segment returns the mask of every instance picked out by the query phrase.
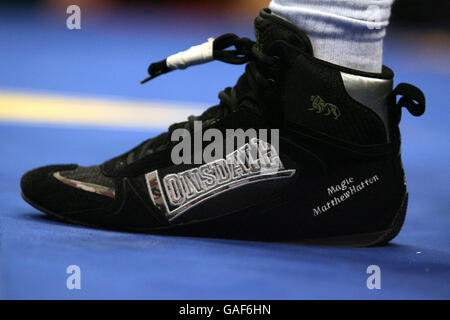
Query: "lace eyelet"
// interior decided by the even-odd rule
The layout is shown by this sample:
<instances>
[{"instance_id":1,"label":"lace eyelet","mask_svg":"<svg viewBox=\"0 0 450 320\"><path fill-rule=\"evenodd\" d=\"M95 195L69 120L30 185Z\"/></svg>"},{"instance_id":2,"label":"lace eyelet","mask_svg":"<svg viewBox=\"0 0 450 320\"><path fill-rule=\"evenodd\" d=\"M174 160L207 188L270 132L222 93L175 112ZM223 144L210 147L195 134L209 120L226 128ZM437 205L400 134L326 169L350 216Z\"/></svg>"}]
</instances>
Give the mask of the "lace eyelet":
<instances>
[{"instance_id":1,"label":"lace eyelet","mask_svg":"<svg viewBox=\"0 0 450 320\"><path fill-rule=\"evenodd\" d=\"M274 59L274 63L272 64L279 66L281 62L280 58L278 57L280 56L273 56L272 58Z\"/></svg>"},{"instance_id":2,"label":"lace eyelet","mask_svg":"<svg viewBox=\"0 0 450 320\"><path fill-rule=\"evenodd\" d=\"M267 79L268 83L268 87L274 87L276 84L276 80L272 78L269 78Z\"/></svg>"}]
</instances>

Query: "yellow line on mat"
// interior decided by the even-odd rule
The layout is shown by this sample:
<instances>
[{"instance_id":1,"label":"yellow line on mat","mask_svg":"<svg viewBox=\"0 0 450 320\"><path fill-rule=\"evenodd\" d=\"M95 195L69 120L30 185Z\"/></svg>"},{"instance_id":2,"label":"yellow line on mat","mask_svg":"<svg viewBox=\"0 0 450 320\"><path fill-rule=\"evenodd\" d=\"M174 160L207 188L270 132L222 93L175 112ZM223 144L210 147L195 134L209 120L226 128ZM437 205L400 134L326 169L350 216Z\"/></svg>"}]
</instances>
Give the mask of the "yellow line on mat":
<instances>
[{"instance_id":1,"label":"yellow line on mat","mask_svg":"<svg viewBox=\"0 0 450 320\"><path fill-rule=\"evenodd\" d=\"M166 128L170 123L183 121L191 114L197 115L201 113L201 109L195 107L156 102L140 102L87 98L46 95L0 91L0 120L39 123L83 125L152 128Z\"/></svg>"}]
</instances>

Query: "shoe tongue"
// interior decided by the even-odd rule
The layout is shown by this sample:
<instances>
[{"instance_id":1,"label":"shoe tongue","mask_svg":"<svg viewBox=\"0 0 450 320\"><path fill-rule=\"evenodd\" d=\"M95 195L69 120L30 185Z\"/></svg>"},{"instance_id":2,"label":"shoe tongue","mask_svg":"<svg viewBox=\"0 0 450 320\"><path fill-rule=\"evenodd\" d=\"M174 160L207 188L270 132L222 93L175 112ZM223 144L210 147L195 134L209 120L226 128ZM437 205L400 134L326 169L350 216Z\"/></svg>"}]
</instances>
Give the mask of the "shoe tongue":
<instances>
[{"instance_id":1,"label":"shoe tongue","mask_svg":"<svg viewBox=\"0 0 450 320\"><path fill-rule=\"evenodd\" d=\"M309 54L313 54L311 43L307 35L293 24L279 16L272 13L268 8L261 10L259 15L254 22L256 42L258 47L261 51L266 52L270 46L275 41L280 40L288 42L288 43L297 47L301 50Z\"/></svg>"}]
</instances>

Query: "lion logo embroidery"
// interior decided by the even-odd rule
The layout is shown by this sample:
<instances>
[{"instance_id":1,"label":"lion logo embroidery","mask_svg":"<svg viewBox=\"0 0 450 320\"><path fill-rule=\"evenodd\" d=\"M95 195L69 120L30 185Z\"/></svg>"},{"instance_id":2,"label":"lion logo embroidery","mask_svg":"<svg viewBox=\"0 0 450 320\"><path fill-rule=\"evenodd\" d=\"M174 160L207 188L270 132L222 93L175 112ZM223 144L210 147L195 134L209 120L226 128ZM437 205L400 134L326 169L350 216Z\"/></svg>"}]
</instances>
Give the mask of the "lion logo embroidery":
<instances>
[{"instance_id":1,"label":"lion logo embroidery","mask_svg":"<svg viewBox=\"0 0 450 320\"><path fill-rule=\"evenodd\" d=\"M317 113L322 114L326 116L332 116L336 121L341 115L341 113L339 109L336 105L330 103L326 103L320 96L311 96L311 101L312 105L310 106L312 107L307 110L314 111Z\"/></svg>"}]
</instances>

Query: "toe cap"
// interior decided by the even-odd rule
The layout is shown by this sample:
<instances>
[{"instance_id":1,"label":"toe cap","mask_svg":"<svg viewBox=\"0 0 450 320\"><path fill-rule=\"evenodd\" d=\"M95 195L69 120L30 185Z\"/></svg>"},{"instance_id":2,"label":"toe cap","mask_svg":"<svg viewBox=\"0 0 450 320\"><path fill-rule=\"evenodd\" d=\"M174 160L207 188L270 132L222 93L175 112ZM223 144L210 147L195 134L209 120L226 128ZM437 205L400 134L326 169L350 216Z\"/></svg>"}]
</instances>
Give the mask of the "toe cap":
<instances>
[{"instance_id":1,"label":"toe cap","mask_svg":"<svg viewBox=\"0 0 450 320\"><path fill-rule=\"evenodd\" d=\"M74 170L78 165L53 165L35 169L28 172L21 178L21 186L22 192L27 201L48 213L68 214L94 210L111 206L114 201L112 198L76 188L62 182L54 177L54 172Z\"/></svg>"}]
</instances>

